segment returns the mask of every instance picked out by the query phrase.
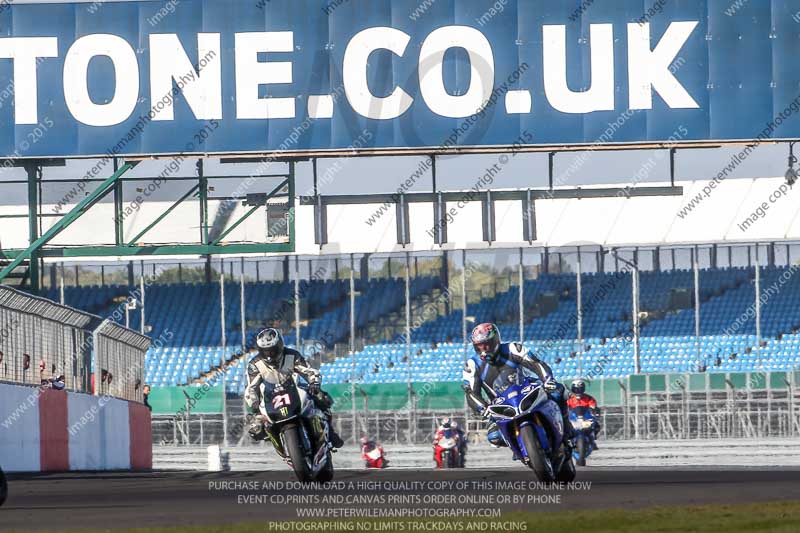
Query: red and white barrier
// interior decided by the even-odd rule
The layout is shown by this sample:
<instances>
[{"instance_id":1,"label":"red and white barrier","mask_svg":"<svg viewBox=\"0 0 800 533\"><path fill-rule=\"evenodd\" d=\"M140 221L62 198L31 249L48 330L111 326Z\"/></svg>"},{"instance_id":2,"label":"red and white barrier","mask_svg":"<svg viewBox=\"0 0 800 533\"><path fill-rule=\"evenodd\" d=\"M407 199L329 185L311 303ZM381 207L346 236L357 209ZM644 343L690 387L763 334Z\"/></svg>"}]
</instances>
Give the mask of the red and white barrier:
<instances>
[{"instance_id":1,"label":"red and white barrier","mask_svg":"<svg viewBox=\"0 0 800 533\"><path fill-rule=\"evenodd\" d=\"M4 470L11 472L41 472L119 470L139 470L152 468L152 438L150 412L144 405L117 399L55 390L41 391L37 388L0 384L0 464Z\"/></svg>"}]
</instances>

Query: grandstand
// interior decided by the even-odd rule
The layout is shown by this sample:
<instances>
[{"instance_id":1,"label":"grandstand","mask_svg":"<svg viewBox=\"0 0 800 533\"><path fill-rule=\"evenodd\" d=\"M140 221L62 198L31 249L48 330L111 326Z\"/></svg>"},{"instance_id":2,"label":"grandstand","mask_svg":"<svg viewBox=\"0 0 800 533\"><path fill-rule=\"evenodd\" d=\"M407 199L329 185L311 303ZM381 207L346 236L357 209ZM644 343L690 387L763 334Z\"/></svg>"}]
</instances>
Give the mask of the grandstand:
<instances>
[{"instance_id":1,"label":"grandstand","mask_svg":"<svg viewBox=\"0 0 800 533\"><path fill-rule=\"evenodd\" d=\"M404 280L396 278L355 280L355 325L359 347L352 356L346 353L349 330L349 289L347 279L303 280L301 346L314 346L326 383L387 383L459 381L464 358L470 356L470 348L463 343L461 330L480 320L498 322L505 339L522 339L527 346L546 360L563 380L587 376L588 370L600 365L602 378L622 378L635 373L635 347L632 336L632 275L630 271L581 273L582 315L580 338L577 317L578 302L576 273L542 273L523 282L523 324L519 324L520 285L512 285L468 303L466 311L437 306L434 313L423 312L423 302L441 302L446 280L431 276L410 277L409 287L414 325L408 345L404 333ZM757 329L755 309L755 267L699 268L699 336L695 335L694 275L690 269L641 272L639 349L642 373L789 371L800 366L800 311L794 303L800 298L800 279L794 279L794 267L760 267L761 327ZM288 343L296 345L292 283L276 281L244 282L245 309L242 316L239 285L228 282L225 292L225 324L227 347L221 344L220 285L209 283L179 284L152 284L147 287L148 321L153 339L173 330L176 334L147 355L147 379L153 386L172 386L195 382L222 365L229 374L228 392L241 395L244 386L239 358L259 328L273 323L285 328ZM63 292L68 305L109 317L132 289L124 285L69 287ZM138 312L129 321L134 330L141 326ZM47 295L57 300L57 289L50 288Z\"/></svg>"}]
</instances>

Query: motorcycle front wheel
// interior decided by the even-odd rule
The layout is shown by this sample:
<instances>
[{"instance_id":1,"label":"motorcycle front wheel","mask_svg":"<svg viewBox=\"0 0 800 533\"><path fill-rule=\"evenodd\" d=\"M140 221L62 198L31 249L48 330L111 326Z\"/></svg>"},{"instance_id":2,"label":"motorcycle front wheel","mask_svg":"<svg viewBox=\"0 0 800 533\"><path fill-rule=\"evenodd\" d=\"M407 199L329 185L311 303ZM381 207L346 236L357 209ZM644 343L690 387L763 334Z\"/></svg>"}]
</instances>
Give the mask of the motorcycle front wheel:
<instances>
[{"instance_id":1,"label":"motorcycle front wheel","mask_svg":"<svg viewBox=\"0 0 800 533\"><path fill-rule=\"evenodd\" d=\"M313 480L312 473L300 433L301 429L298 425L290 424L283 427L281 435L284 448L288 454L292 464L292 467L298 480L302 482L309 482Z\"/></svg>"},{"instance_id":2,"label":"motorcycle front wheel","mask_svg":"<svg viewBox=\"0 0 800 533\"><path fill-rule=\"evenodd\" d=\"M0 469L0 507L4 504L7 498L8 494L8 490L7 481L2 469Z\"/></svg>"},{"instance_id":3,"label":"motorcycle front wheel","mask_svg":"<svg viewBox=\"0 0 800 533\"><path fill-rule=\"evenodd\" d=\"M444 469L449 469L453 468L452 461L452 452L448 451L443 451L441 455L442 461L441 461L443 470Z\"/></svg>"},{"instance_id":4,"label":"motorcycle front wheel","mask_svg":"<svg viewBox=\"0 0 800 533\"><path fill-rule=\"evenodd\" d=\"M536 475L538 480L542 482L550 482L554 481L555 477L550 460L546 457L533 427L529 425L519 429L519 434L529 458L529 465Z\"/></svg>"}]
</instances>

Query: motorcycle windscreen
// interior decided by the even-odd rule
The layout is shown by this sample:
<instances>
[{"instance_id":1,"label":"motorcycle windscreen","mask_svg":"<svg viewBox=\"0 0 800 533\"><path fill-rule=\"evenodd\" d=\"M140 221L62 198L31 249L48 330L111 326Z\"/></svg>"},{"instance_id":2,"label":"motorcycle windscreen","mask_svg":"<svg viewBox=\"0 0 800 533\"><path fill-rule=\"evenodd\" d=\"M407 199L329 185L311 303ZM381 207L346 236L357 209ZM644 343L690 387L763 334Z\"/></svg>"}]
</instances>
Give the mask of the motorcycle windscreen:
<instances>
[{"instance_id":1,"label":"motorcycle windscreen","mask_svg":"<svg viewBox=\"0 0 800 533\"><path fill-rule=\"evenodd\" d=\"M290 379L282 383L278 383L266 381L262 385L262 392L264 400L264 407L269 418L273 421L278 421L293 417L299 414L302 406L297 388L293 380Z\"/></svg>"},{"instance_id":2,"label":"motorcycle windscreen","mask_svg":"<svg viewBox=\"0 0 800 533\"><path fill-rule=\"evenodd\" d=\"M592 418L591 410L585 406L579 406L570 410L578 417L583 418Z\"/></svg>"}]
</instances>

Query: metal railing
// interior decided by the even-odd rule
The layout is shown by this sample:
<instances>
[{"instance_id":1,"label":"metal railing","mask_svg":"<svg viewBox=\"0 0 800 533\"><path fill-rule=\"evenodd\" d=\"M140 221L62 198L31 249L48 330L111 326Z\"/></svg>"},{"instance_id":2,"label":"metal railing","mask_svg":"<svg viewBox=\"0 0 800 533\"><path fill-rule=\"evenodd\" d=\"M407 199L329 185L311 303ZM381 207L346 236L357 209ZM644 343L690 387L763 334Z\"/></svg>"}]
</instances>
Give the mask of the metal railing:
<instances>
[{"instance_id":1,"label":"metal railing","mask_svg":"<svg viewBox=\"0 0 800 533\"><path fill-rule=\"evenodd\" d=\"M753 391L746 397L733 393L715 393L708 397L695 393L649 396L632 394L622 405L601 409L601 439L613 441L631 441L697 439L752 439L800 437L800 399L788 394L786 389L769 389L762 391ZM347 444L354 444L352 435L366 435L385 444L416 445L429 443L441 419L448 416L464 428L471 442L485 440L487 423L463 410L411 410L379 411L359 410L354 415L351 411L334 413L334 426ZM187 416L153 416L153 444L179 446L221 444L223 433L223 414L193 414ZM228 404L228 442L233 445L246 446L253 444L247 436L247 425L241 401Z\"/></svg>"},{"instance_id":2,"label":"metal railing","mask_svg":"<svg viewBox=\"0 0 800 533\"><path fill-rule=\"evenodd\" d=\"M97 316L30 295L5 286L0 286L0 381L39 386L44 380L63 375L66 390L104 395L141 402L144 379L144 356L151 342L148 338Z\"/></svg>"}]
</instances>

